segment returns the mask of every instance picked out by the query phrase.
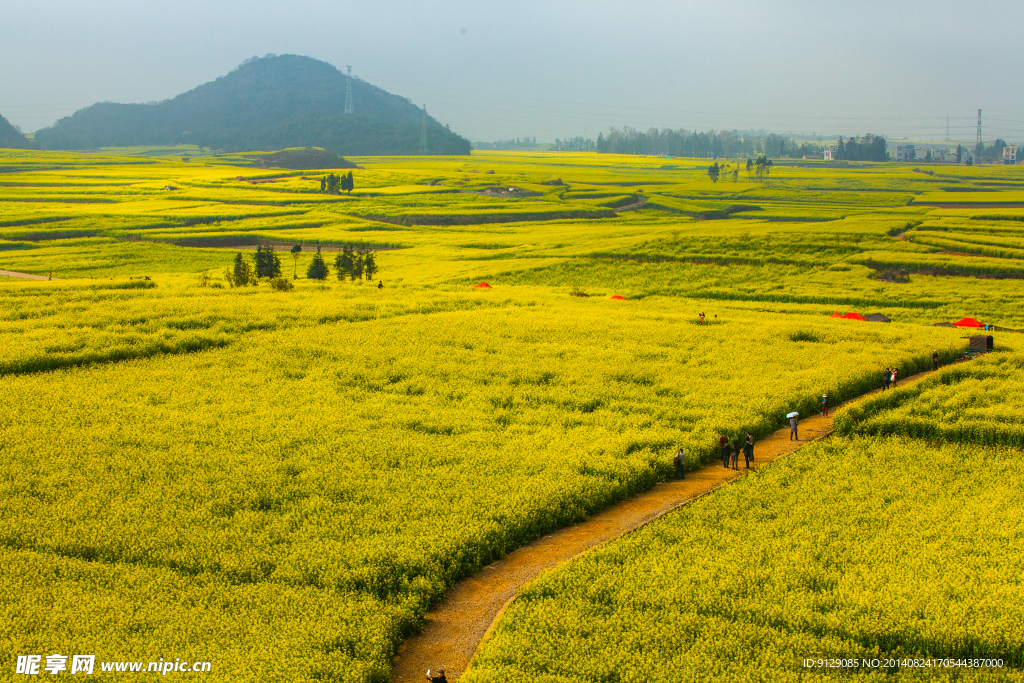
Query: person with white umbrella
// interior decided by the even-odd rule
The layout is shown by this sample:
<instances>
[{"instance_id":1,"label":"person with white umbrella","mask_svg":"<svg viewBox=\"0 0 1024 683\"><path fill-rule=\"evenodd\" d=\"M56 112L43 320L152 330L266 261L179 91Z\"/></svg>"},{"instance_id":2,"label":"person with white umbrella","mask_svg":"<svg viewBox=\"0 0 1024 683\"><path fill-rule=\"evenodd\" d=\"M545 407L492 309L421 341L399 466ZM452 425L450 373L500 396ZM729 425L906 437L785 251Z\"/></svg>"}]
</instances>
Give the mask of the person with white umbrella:
<instances>
[{"instance_id":1,"label":"person with white umbrella","mask_svg":"<svg viewBox=\"0 0 1024 683\"><path fill-rule=\"evenodd\" d=\"M785 417L789 418L791 434L790 432L790 440L799 440L798 435L798 421L799 413L795 411L790 413Z\"/></svg>"}]
</instances>

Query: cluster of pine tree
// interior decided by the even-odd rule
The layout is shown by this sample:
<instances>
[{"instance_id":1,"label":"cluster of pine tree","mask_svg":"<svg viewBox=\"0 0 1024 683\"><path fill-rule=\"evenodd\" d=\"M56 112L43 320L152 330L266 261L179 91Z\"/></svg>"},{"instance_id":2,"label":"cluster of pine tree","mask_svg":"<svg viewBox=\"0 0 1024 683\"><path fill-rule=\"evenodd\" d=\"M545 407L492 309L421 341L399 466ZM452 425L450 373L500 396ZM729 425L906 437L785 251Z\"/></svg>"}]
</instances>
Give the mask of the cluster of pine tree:
<instances>
[{"instance_id":1,"label":"cluster of pine tree","mask_svg":"<svg viewBox=\"0 0 1024 683\"><path fill-rule=\"evenodd\" d=\"M350 192L354 189L354 178L351 170L347 174L343 174L339 176L333 173L323 177L321 180L321 192L326 193L337 194L340 190Z\"/></svg>"},{"instance_id":2,"label":"cluster of pine tree","mask_svg":"<svg viewBox=\"0 0 1024 683\"><path fill-rule=\"evenodd\" d=\"M281 264L272 244L266 247L258 246L254 259L255 269L257 278L265 277L270 278L281 276Z\"/></svg>"},{"instance_id":3,"label":"cluster of pine tree","mask_svg":"<svg viewBox=\"0 0 1024 683\"><path fill-rule=\"evenodd\" d=\"M235 257L233 267L225 269L225 277L231 287L243 287L250 284L255 285L257 280L253 266L243 258L242 252L238 252Z\"/></svg>"},{"instance_id":4,"label":"cluster of pine tree","mask_svg":"<svg viewBox=\"0 0 1024 683\"><path fill-rule=\"evenodd\" d=\"M844 141L840 136L835 155L837 159L855 161L887 161L889 157L887 150L887 143L884 137L867 134L861 138L851 137Z\"/></svg>"},{"instance_id":5,"label":"cluster of pine tree","mask_svg":"<svg viewBox=\"0 0 1024 683\"><path fill-rule=\"evenodd\" d=\"M257 247L252 264L245 260L241 252L237 253L232 267L225 270L225 278L233 288L257 284L260 278L277 278L281 276L281 262L272 245L265 247L261 245Z\"/></svg>"},{"instance_id":6,"label":"cluster of pine tree","mask_svg":"<svg viewBox=\"0 0 1024 683\"><path fill-rule=\"evenodd\" d=\"M343 281L347 279L352 281L364 279L372 280L379 270L377 265L374 251L364 248L355 249L346 245L334 260L335 271L339 280ZM329 276L329 268L323 257L319 246L307 271L307 278L311 279L324 280Z\"/></svg>"},{"instance_id":7,"label":"cluster of pine tree","mask_svg":"<svg viewBox=\"0 0 1024 683\"><path fill-rule=\"evenodd\" d=\"M335 261L335 266L338 279L343 280L348 279L352 281L361 279L365 276L366 281L372 280L378 269L373 250L362 248L357 250L347 246L337 255Z\"/></svg>"}]
</instances>

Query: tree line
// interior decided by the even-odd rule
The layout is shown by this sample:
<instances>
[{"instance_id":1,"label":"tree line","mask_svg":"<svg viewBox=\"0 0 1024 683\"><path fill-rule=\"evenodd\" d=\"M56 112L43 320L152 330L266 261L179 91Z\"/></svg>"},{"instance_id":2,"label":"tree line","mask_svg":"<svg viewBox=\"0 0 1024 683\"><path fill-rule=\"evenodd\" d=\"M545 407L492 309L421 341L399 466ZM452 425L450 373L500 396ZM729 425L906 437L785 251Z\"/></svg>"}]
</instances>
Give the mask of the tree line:
<instances>
[{"instance_id":1,"label":"tree line","mask_svg":"<svg viewBox=\"0 0 1024 683\"><path fill-rule=\"evenodd\" d=\"M351 170L346 174L337 175L332 173L321 178L321 193L337 194L339 190L350 192L354 189L354 178Z\"/></svg>"},{"instance_id":2,"label":"tree line","mask_svg":"<svg viewBox=\"0 0 1024 683\"><path fill-rule=\"evenodd\" d=\"M764 136L742 136L736 131L713 131L703 132L652 128L645 132L627 127L620 129L612 128L607 137L602 132L593 147L598 153L607 153L706 158L727 158L746 157L752 159L762 155L768 158L790 157L795 158L821 154L829 145L825 143L799 142L777 133ZM848 160L886 161L888 157L885 137L868 134L861 137L839 138L837 149L838 158ZM576 151L573 144L564 144L563 151Z\"/></svg>"},{"instance_id":3,"label":"tree line","mask_svg":"<svg viewBox=\"0 0 1024 683\"><path fill-rule=\"evenodd\" d=\"M265 277L275 289L289 290L293 285L282 277L281 261L272 244L264 247L259 245L251 262L245 259L241 252L237 253L231 266L224 270L225 278L231 287L255 286ZM335 270L339 280L372 280L379 271L376 260L375 252L370 248L345 246L338 254L334 261ZM319 246L306 272L307 279L326 280L330 271ZM290 250L294 263L293 279L297 279L297 259L302 250L301 244L295 244Z\"/></svg>"},{"instance_id":4,"label":"tree line","mask_svg":"<svg viewBox=\"0 0 1024 683\"><path fill-rule=\"evenodd\" d=\"M861 138L853 137L848 138L845 142L841 135L835 151L835 158L839 160L860 161L886 161L890 159L887 150L887 143L884 137L867 134Z\"/></svg>"},{"instance_id":5,"label":"tree line","mask_svg":"<svg viewBox=\"0 0 1024 683\"><path fill-rule=\"evenodd\" d=\"M769 176L773 163L767 156L762 154L756 160L747 158L745 166L749 181L752 171L755 171L759 182L767 184ZM741 166L739 162L733 166L715 161L707 170L707 175L713 182L717 182L721 177L724 181L730 174L734 183L739 177Z\"/></svg>"},{"instance_id":6,"label":"tree line","mask_svg":"<svg viewBox=\"0 0 1024 683\"><path fill-rule=\"evenodd\" d=\"M555 142L551 149L554 151L574 152L585 151L596 151L596 145L593 139L585 138L581 136L571 138L563 139L556 138Z\"/></svg>"}]
</instances>

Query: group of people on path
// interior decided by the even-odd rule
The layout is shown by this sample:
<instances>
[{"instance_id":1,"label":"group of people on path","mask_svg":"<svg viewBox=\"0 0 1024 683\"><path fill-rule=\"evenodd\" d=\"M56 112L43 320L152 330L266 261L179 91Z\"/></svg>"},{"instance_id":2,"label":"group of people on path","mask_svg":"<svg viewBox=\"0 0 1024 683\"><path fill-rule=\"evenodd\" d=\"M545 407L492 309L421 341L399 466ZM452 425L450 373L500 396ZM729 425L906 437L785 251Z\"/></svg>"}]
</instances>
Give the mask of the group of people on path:
<instances>
[{"instance_id":1,"label":"group of people on path","mask_svg":"<svg viewBox=\"0 0 1024 683\"><path fill-rule=\"evenodd\" d=\"M897 381L898 369L894 367L884 369L882 383L882 392L891 387L893 388L897 387Z\"/></svg>"},{"instance_id":2,"label":"group of people on path","mask_svg":"<svg viewBox=\"0 0 1024 683\"><path fill-rule=\"evenodd\" d=\"M721 450L723 466L731 469L739 470L738 463L740 451L744 456L746 469L750 469L754 461L754 437L748 432L746 441L742 443L739 437L730 442L728 436L722 435L719 442L719 446ZM677 479L681 480L685 478L686 453L680 447L673 460Z\"/></svg>"},{"instance_id":3,"label":"group of people on path","mask_svg":"<svg viewBox=\"0 0 1024 683\"><path fill-rule=\"evenodd\" d=\"M738 463L739 455L742 450L744 456L746 469L750 469L754 459L754 437L748 432L746 441L741 443L740 437L735 438L731 443L726 435L720 436L719 446L721 451L723 466L729 468L731 463L731 469L739 470Z\"/></svg>"}]
</instances>

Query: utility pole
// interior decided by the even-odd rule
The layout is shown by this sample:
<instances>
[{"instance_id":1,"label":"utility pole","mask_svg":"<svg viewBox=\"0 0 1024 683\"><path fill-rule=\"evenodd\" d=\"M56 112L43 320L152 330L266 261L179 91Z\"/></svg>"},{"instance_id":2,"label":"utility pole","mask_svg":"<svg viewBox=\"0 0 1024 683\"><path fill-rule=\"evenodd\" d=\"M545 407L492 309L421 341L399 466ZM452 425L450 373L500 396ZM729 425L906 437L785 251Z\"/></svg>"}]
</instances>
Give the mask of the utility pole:
<instances>
[{"instance_id":1,"label":"utility pole","mask_svg":"<svg viewBox=\"0 0 1024 683\"><path fill-rule=\"evenodd\" d=\"M981 109L978 110L977 135L976 147L975 152L979 161L983 154L984 150L982 136L982 128Z\"/></svg>"},{"instance_id":2,"label":"utility pole","mask_svg":"<svg viewBox=\"0 0 1024 683\"><path fill-rule=\"evenodd\" d=\"M346 97L344 113L351 116L354 112L353 108L352 85L352 67L348 65L347 70Z\"/></svg>"},{"instance_id":3,"label":"utility pole","mask_svg":"<svg viewBox=\"0 0 1024 683\"><path fill-rule=\"evenodd\" d=\"M428 155L427 140L427 117L425 105L423 105L420 139L420 146L419 151L420 155Z\"/></svg>"}]
</instances>

